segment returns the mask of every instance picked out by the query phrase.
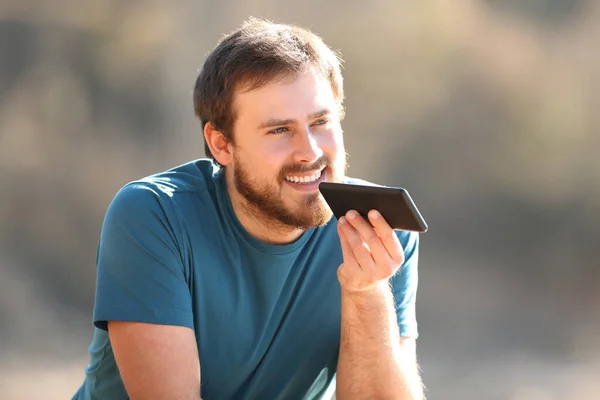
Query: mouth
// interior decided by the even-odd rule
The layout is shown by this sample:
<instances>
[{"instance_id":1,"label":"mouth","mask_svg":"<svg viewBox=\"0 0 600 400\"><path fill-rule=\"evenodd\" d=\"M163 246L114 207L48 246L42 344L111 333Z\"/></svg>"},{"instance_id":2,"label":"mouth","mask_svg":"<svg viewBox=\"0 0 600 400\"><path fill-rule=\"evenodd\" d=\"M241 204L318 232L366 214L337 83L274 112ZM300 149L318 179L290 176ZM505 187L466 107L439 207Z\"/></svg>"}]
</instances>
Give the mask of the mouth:
<instances>
[{"instance_id":1,"label":"mouth","mask_svg":"<svg viewBox=\"0 0 600 400\"><path fill-rule=\"evenodd\" d=\"M320 182L325 179L325 166L321 170L314 171L301 174L292 174L285 176L285 181L291 186L297 189L302 190L308 190L317 189Z\"/></svg>"}]
</instances>

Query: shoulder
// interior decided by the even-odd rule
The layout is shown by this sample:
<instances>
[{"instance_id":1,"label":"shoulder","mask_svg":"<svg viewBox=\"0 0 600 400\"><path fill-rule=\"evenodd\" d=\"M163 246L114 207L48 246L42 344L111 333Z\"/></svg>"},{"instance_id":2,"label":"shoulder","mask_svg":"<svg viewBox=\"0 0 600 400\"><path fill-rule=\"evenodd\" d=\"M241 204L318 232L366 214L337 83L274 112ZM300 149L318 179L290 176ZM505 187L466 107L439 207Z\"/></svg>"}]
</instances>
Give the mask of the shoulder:
<instances>
[{"instance_id":1,"label":"shoulder","mask_svg":"<svg viewBox=\"0 0 600 400\"><path fill-rule=\"evenodd\" d=\"M213 189L215 185L215 180L220 171L209 159L199 159L175 167L162 172L147 176L131 182L127 186L156 190L161 195L166 195L172 198L176 193L195 192L202 192Z\"/></svg>"},{"instance_id":2,"label":"shoulder","mask_svg":"<svg viewBox=\"0 0 600 400\"><path fill-rule=\"evenodd\" d=\"M132 212L137 212L154 208L167 208L176 203L184 201L185 194L196 193L201 195L214 190L214 178L218 172L210 160L201 159L189 162L167 170L131 181L120 188L112 200L109 209L120 209Z\"/></svg>"}]
</instances>

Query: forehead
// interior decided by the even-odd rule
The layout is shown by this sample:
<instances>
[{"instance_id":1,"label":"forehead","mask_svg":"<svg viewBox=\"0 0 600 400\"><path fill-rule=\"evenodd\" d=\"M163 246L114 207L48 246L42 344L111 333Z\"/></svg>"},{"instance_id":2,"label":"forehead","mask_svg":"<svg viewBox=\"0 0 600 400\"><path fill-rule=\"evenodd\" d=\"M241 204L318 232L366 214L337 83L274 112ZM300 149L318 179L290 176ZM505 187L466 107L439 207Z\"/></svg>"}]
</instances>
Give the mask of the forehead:
<instances>
[{"instance_id":1,"label":"forehead","mask_svg":"<svg viewBox=\"0 0 600 400\"><path fill-rule=\"evenodd\" d=\"M296 76L288 76L270 82L259 88L244 92L237 92L234 98L234 104L238 122L260 122L266 119L273 118L291 119L304 118L308 115L323 109L333 110L336 106L336 100L330 82L319 72L311 68L305 72Z\"/></svg>"}]
</instances>

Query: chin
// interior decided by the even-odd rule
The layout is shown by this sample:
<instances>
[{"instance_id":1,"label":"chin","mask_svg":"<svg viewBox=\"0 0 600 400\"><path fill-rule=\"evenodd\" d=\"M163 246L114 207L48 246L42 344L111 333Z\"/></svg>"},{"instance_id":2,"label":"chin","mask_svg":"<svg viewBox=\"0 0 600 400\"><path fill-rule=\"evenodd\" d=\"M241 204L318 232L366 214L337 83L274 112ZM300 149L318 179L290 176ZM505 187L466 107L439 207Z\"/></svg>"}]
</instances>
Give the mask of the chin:
<instances>
[{"instance_id":1,"label":"chin","mask_svg":"<svg viewBox=\"0 0 600 400\"><path fill-rule=\"evenodd\" d=\"M327 205L321 198L317 203L310 206L305 206L303 211L299 211L297 215L302 215L303 224L306 228L319 227L326 225L332 218L333 214Z\"/></svg>"}]
</instances>

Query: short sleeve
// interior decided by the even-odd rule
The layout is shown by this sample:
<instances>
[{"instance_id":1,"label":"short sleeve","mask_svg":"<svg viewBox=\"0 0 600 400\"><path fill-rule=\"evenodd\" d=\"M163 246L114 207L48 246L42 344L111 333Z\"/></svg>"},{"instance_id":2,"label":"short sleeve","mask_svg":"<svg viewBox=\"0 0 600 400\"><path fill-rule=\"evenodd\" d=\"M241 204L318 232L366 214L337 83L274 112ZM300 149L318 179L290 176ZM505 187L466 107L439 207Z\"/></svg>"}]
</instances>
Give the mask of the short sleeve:
<instances>
[{"instance_id":1,"label":"short sleeve","mask_svg":"<svg viewBox=\"0 0 600 400\"><path fill-rule=\"evenodd\" d=\"M396 231L404 250L405 261L397 273L392 279L392 285L395 302L397 316L397 320L401 336L418 338L418 330L415 306L418 283L419 234L415 232Z\"/></svg>"},{"instance_id":2,"label":"short sleeve","mask_svg":"<svg viewBox=\"0 0 600 400\"><path fill-rule=\"evenodd\" d=\"M161 186L146 182L128 184L118 192L108 208L102 228L97 257L97 272L96 293L94 309L94 325L100 329L107 330L107 322L113 320L184 326L193 328L193 319L190 290L186 281L180 247L181 235L172 200L173 192L161 190Z\"/></svg>"}]
</instances>

